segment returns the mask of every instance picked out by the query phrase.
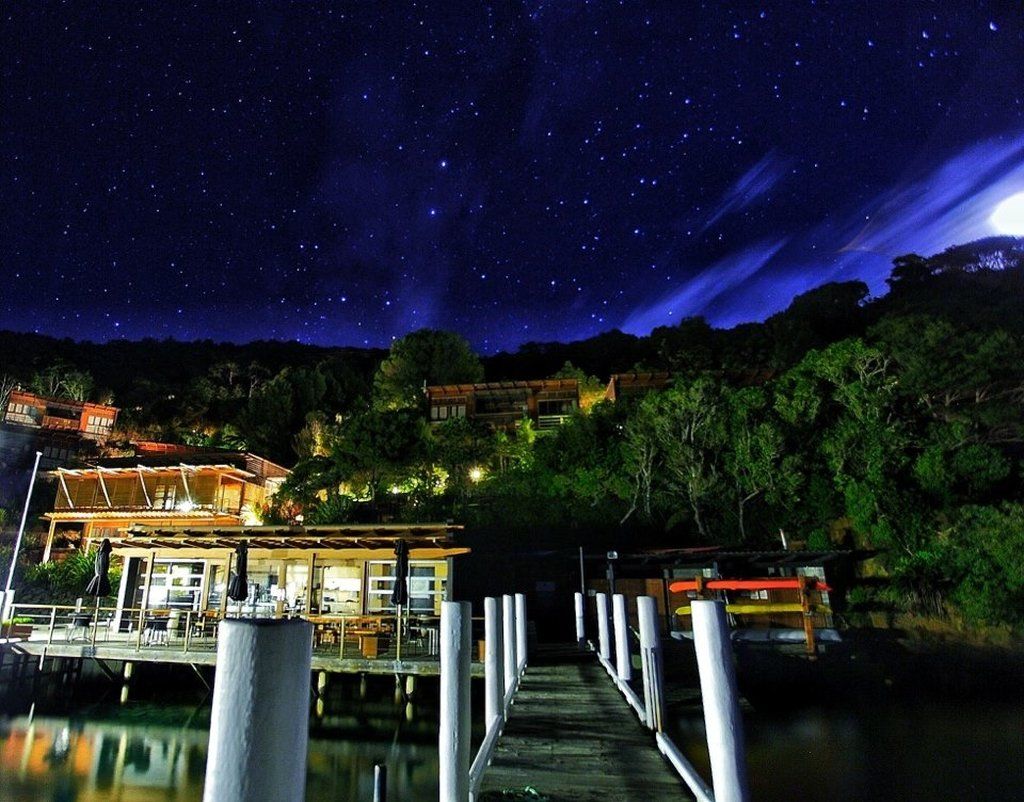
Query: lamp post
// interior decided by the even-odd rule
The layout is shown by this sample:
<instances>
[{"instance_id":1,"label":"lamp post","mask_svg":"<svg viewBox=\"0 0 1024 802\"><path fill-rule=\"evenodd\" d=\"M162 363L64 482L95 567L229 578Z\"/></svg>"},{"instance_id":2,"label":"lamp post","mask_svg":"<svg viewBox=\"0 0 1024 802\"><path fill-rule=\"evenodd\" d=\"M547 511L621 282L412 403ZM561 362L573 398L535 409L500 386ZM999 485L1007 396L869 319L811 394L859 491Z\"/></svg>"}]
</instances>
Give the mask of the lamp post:
<instances>
[{"instance_id":1,"label":"lamp post","mask_svg":"<svg viewBox=\"0 0 1024 802\"><path fill-rule=\"evenodd\" d=\"M7 577L2 603L0 603L0 618L5 613L8 607L16 564L24 534L32 494L42 453L37 451L24 507Z\"/></svg>"}]
</instances>

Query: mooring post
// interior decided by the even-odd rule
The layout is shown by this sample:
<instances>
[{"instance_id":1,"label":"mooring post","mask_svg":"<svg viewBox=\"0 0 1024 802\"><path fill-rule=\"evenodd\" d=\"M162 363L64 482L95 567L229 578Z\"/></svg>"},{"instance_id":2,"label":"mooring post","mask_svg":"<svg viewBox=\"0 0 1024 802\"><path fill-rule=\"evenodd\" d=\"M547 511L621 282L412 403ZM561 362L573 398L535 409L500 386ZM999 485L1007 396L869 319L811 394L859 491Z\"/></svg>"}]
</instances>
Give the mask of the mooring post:
<instances>
[{"instance_id":1,"label":"mooring post","mask_svg":"<svg viewBox=\"0 0 1024 802\"><path fill-rule=\"evenodd\" d=\"M584 597L581 592L574 593L576 633L577 642L579 649L584 649L586 644L585 629L585 618Z\"/></svg>"},{"instance_id":2,"label":"mooring post","mask_svg":"<svg viewBox=\"0 0 1024 802\"><path fill-rule=\"evenodd\" d=\"M467 602L446 602L441 605L440 678L441 682L439 739L439 802L467 802L469 794L470 743L471 733L470 698L471 644L471 605Z\"/></svg>"},{"instance_id":3,"label":"mooring post","mask_svg":"<svg viewBox=\"0 0 1024 802\"><path fill-rule=\"evenodd\" d=\"M517 676L521 676L525 670L527 663L527 643L528 642L526 604L525 595L521 593L515 594L516 623L515 631L516 633L516 658Z\"/></svg>"},{"instance_id":4,"label":"mooring post","mask_svg":"<svg viewBox=\"0 0 1024 802\"><path fill-rule=\"evenodd\" d=\"M387 798L387 771L386 764L376 763L374 767L374 783L373 802L386 802Z\"/></svg>"},{"instance_id":5,"label":"mooring post","mask_svg":"<svg viewBox=\"0 0 1024 802\"><path fill-rule=\"evenodd\" d=\"M650 596L639 596L637 602L644 695L645 724L657 733L663 731L664 719L663 662L659 632L657 606L656 600Z\"/></svg>"},{"instance_id":6,"label":"mooring post","mask_svg":"<svg viewBox=\"0 0 1024 802\"><path fill-rule=\"evenodd\" d=\"M597 593L595 597L597 613L599 656L606 661L610 659L611 653L609 634L608 600L606 593Z\"/></svg>"},{"instance_id":7,"label":"mooring post","mask_svg":"<svg viewBox=\"0 0 1024 802\"><path fill-rule=\"evenodd\" d=\"M305 792L310 692L312 625L299 619L223 620L218 629L217 670L212 702L208 757L203 802L243 802L254 799L303 800Z\"/></svg>"},{"instance_id":8,"label":"mooring post","mask_svg":"<svg viewBox=\"0 0 1024 802\"><path fill-rule=\"evenodd\" d=\"M698 666L712 775L715 802L747 802L749 798L746 774L743 728L740 715L731 642L724 601L692 600L691 611L694 641Z\"/></svg>"},{"instance_id":9,"label":"mooring post","mask_svg":"<svg viewBox=\"0 0 1024 802\"><path fill-rule=\"evenodd\" d=\"M616 671L618 679L623 682L629 682L632 677L632 671L626 603L624 595L618 593L613 596L614 633L616 656Z\"/></svg>"},{"instance_id":10,"label":"mooring post","mask_svg":"<svg viewBox=\"0 0 1024 802\"><path fill-rule=\"evenodd\" d=\"M507 594L502 596L503 615L502 620L503 627L504 667L505 717L507 718L509 702L516 686L517 670L516 672L517 660L515 652L516 646L516 628L514 598Z\"/></svg>"},{"instance_id":11,"label":"mooring post","mask_svg":"<svg viewBox=\"0 0 1024 802\"><path fill-rule=\"evenodd\" d=\"M485 622L485 731L494 726L501 727L504 716L504 651L502 641L502 610L496 597L488 597L484 599ZM495 718L500 720L495 724Z\"/></svg>"}]
</instances>

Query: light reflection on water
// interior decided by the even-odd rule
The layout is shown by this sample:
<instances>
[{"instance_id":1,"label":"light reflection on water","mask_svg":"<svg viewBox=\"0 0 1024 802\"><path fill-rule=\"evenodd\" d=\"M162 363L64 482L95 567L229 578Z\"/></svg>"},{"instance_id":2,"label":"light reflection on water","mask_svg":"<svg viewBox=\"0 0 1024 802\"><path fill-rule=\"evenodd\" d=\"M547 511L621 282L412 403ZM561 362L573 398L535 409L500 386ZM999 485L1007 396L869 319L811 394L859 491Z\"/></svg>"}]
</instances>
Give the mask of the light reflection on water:
<instances>
[{"instance_id":1,"label":"light reflection on water","mask_svg":"<svg viewBox=\"0 0 1024 802\"><path fill-rule=\"evenodd\" d=\"M89 721L37 717L31 724L26 718L12 720L0 734L0 798L14 802L148 802L152 800L183 802L201 801L209 733L203 730L132 723ZM306 795L309 800L325 799L358 802L372 798L373 764L384 758L388 766L389 793L396 799L426 799L437 795L437 751L435 746L342 740L310 740Z\"/></svg>"}]
</instances>

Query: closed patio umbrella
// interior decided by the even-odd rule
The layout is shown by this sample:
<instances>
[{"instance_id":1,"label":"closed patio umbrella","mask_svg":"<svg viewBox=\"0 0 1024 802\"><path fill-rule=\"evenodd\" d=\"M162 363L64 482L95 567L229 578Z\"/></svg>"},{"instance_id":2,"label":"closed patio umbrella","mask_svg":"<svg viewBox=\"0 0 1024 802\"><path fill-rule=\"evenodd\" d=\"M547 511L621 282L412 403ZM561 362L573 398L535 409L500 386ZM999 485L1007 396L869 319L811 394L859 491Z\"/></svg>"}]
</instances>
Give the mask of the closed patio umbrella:
<instances>
[{"instance_id":1,"label":"closed patio umbrella","mask_svg":"<svg viewBox=\"0 0 1024 802\"><path fill-rule=\"evenodd\" d=\"M395 581L390 603L395 606L397 623L396 632L400 645L401 640L403 607L407 606L409 601L408 583L409 565L408 544L403 540L398 540L395 549L396 564Z\"/></svg>"},{"instance_id":2,"label":"closed patio umbrella","mask_svg":"<svg viewBox=\"0 0 1024 802\"><path fill-rule=\"evenodd\" d=\"M227 591L228 598L240 603L246 600L248 596L247 562L248 542L242 541L237 546L235 552L235 571L229 580Z\"/></svg>"},{"instance_id":3,"label":"closed patio umbrella","mask_svg":"<svg viewBox=\"0 0 1024 802\"><path fill-rule=\"evenodd\" d=\"M94 575L89 582L85 591L87 595L95 597L98 605L99 598L110 595L111 589L108 575L112 548L110 540L104 537L97 551L94 563Z\"/></svg>"},{"instance_id":4,"label":"closed patio umbrella","mask_svg":"<svg viewBox=\"0 0 1024 802\"><path fill-rule=\"evenodd\" d=\"M400 608L408 604L409 600L408 584L409 568L409 556L407 543L403 540L399 540L396 545L395 550L396 563L395 582L391 598L391 602L395 607Z\"/></svg>"},{"instance_id":5,"label":"closed patio umbrella","mask_svg":"<svg viewBox=\"0 0 1024 802\"><path fill-rule=\"evenodd\" d=\"M84 593L95 597L94 622L98 627L98 611L101 597L110 596L111 588L108 575L112 548L110 540L104 537L96 553L94 564L94 575L89 582ZM94 642L96 630L94 626Z\"/></svg>"}]
</instances>

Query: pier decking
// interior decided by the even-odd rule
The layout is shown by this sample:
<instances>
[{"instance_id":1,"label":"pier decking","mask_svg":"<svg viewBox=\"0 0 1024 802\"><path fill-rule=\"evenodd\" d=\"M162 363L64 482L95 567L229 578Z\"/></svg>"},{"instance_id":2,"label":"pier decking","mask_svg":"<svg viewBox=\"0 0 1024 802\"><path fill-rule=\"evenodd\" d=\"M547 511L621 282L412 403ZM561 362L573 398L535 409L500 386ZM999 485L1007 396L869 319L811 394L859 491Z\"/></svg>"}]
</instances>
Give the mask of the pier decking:
<instances>
[{"instance_id":1,"label":"pier decking","mask_svg":"<svg viewBox=\"0 0 1024 802\"><path fill-rule=\"evenodd\" d=\"M682 782L654 747L650 732L644 729L592 653L580 653L570 646L540 650L531 660L489 768L484 776L480 801L500 799L501 790L531 788L553 802L564 800L624 800L692 800Z\"/></svg>"},{"instance_id":2,"label":"pier decking","mask_svg":"<svg viewBox=\"0 0 1024 802\"><path fill-rule=\"evenodd\" d=\"M176 620L164 615L131 611L125 622L130 631L119 631L113 620L114 610L101 608L98 620L92 611L52 605L14 605L15 615L31 624L18 637L7 638L17 632L17 626L0 628L0 665L6 657L66 658L135 663L145 662L213 666L216 662L219 619L188 613ZM396 627L394 616L359 616L346 619L313 618L314 638L312 653L312 670L333 673L387 674L437 676L440 670L435 618L418 617L401 628ZM483 664L475 660L470 668L473 676L483 676Z\"/></svg>"}]
</instances>

